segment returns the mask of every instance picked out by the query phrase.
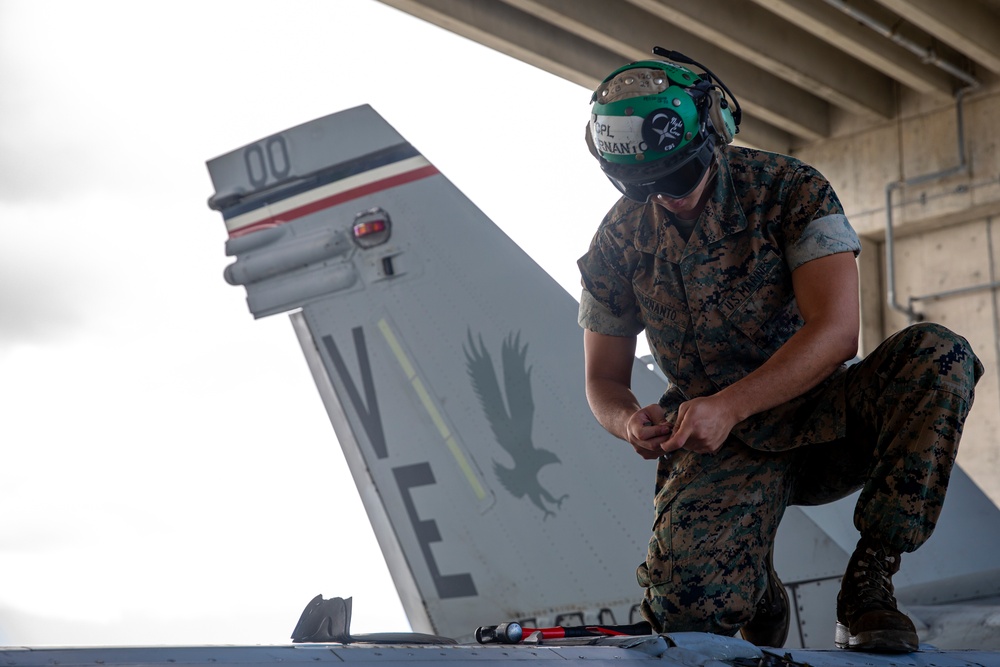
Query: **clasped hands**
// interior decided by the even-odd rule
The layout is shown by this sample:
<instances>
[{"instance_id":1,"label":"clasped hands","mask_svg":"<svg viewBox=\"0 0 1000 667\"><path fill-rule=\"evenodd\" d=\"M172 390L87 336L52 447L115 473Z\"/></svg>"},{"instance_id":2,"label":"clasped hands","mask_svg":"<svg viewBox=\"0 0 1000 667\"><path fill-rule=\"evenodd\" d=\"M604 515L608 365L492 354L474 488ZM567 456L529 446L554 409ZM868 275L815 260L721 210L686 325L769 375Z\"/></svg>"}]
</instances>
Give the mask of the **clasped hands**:
<instances>
[{"instance_id":1,"label":"clasped hands","mask_svg":"<svg viewBox=\"0 0 1000 667\"><path fill-rule=\"evenodd\" d=\"M698 453L714 453L719 450L733 428L739 420L725 400L717 395L687 400L678 407L676 419L672 422L667 420L665 410L658 404L648 406L634 413L629 419L627 425L628 441L642 458L651 460L679 449L684 449Z\"/></svg>"}]
</instances>

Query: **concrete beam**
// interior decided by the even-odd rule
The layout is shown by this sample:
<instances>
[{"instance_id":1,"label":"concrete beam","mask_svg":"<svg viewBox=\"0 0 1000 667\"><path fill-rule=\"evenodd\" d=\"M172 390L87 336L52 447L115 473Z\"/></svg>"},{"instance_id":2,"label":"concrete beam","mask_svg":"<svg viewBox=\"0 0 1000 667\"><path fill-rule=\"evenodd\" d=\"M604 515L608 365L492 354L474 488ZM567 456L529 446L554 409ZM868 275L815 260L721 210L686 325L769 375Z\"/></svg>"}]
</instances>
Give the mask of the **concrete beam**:
<instances>
[{"instance_id":1,"label":"concrete beam","mask_svg":"<svg viewBox=\"0 0 1000 667\"><path fill-rule=\"evenodd\" d=\"M628 0L633 4L739 57L757 65L835 105L853 113L887 119L894 115L893 83L890 78L827 44L811 38L793 25L754 5L733 3L726 0L705 0L698 2L683 0Z\"/></svg>"},{"instance_id":2,"label":"concrete beam","mask_svg":"<svg viewBox=\"0 0 1000 667\"><path fill-rule=\"evenodd\" d=\"M757 4L840 50L849 53L862 62L920 93L929 95L943 101L953 96L953 80L943 70L918 61L916 56L854 20L821 0L751 0Z\"/></svg>"},{"instance_id":3,"label":"concrete beam","mask_svg":"<svg viewBox=\"0 0 1000 667\"><path fill-rule=\"evenodd\" d=\"M564 31L553 31L550 26L501 2L468 2L464 0L379 0L390 6L589 89L594 90L605 74L622 64L620 57Z\"/></svg>"},{"instance_id":4,"label":"concrete beam","mask_svg":"<svg viewBox=\"0 0 1000 667\"><path fill-rule=\"evenodd\" d=\"M769 151L792 154L795 143L788 132L773 126L755 117L745 117L739 131L734 140L736 144Z\"/></svg>"},{"instance_id":5,"label":"concrete beam","mask_svg":"<svg viewBox=\"0 0 1000 667\"><path fill-rule=\"evenodd\" d=\"M628 60L647 57L647 52L632 57L610 51L501 2L483 2L471 3L464 0L379 0L388 5L580 85L592 91L606 75ZM741 98L745 111L745 120L738 138L749 145L779 152L789 152L796 141L787 129L795 124L780 117L775 123L767 122L774 114L756 113ZM803 134L812 140L819 138L816 131L810 130ZM825 103L820 103L819 118L823 119L827 110ZM733 62L745 67L739 60Z\"/></svg>"},{"instance_id":6,"label":"concrete beam","mask_svg":"<svg viewBox=\"0 0 1000 667\"><path fill-rule=\"evenodd\" d=\"M979 3L968 0L960 2L941 2L937 0L876 0L881 4L897 13L906 20L939 39L996 74L1000 74L1000 18Z\"/></svg>"},{"instance_id":7,"label":"concrete beam","mask_svg":"<svg viewBox=\"0 0 1000 667\"><path fill-rule=\"evenodd\" d=\"M695 38L671 24L661 21L641 10L624 3L616 5L615 20L608 21L607 4L604 0L503 0L504 2L585 40L621 55L626 62L654 57L651 52L652 46L661 45L688 54L708 64L733 90L744 110L744 116L753 116L774 128L782 128L781 134L790 134L809 142L819 140L829 135L829 106L821 99L709 43ZM772 146L772 150L787 150L789 143L782 146Z\"/></svg>"}]
</instances>

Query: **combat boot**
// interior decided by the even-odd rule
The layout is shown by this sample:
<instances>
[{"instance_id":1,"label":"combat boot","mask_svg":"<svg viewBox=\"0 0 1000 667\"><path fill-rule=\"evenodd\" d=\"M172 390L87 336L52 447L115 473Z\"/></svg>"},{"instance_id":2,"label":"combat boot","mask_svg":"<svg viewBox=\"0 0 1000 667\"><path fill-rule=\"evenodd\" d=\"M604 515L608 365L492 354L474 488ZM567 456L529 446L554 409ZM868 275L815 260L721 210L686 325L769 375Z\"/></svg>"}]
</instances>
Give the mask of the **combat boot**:
<instances>
[{"instance_id":1,"label":"combat boot","mask_svg":"<svg viewBox=\"0 0 1000 667\"><path fill-rule=\"evenodd\" d=\"M763 647L782 648L787 639L790 622L790 613L787 593L773 566L773 546L767 557L767 586L761 599L757 604L753 618L742 627L740 632L744 640Z\"/></svg>"},{"instance_id":2,"label":"combat boot","mask_svg":"<svg viewBox=\"0 0 1000 667\"><path fill-rule=\"evenodd\" d=\"M837 621L835 642L838 647L861 651L882 652L909 652L918 650L919 641L912 621L898 610L891 578L900 568L900 554L880 542L862 536L845 572L837 602Z\"/></svg>"}]
</instances>

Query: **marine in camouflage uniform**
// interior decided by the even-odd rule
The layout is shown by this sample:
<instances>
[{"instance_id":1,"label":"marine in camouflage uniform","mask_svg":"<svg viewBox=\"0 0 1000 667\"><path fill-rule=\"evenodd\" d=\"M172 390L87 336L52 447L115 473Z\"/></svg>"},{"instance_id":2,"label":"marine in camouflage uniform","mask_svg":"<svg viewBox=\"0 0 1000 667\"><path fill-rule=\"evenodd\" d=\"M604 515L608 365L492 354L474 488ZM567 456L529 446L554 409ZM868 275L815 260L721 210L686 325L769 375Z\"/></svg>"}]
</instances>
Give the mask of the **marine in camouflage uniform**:
<instances>
[{"instance_id":1,"label":"marine in camouflage uniform","mask_svg":"<svg viewBox=\"0 0 1000 667\"><path fill-rule=\"evenodd\" d=\"M863 539L851 567L866 569L865 553L873 554L887 578L898 569L898 553L915 550L930 536L940 513L963 425L982 366L964 339L937 324L918 324L893 335L860 363L841 367L805 393L738 422L716 453L677 449L658 458L654 525L646 559L637 570L638 583L645 589L642 612L656 631L704 631L732 635L751 620L768 585L768 566L778 525L786 506L827 503L862 489L854 519ZM679 406L692 399L711 396L739 381L769 360L805 323L793 284L792 272L811 261L842 253L860 253L859 243L830 184L816 170L791 157L725 145L716 149L716 170L696 224L686 239L677 219L651 199L643 203L623 197L606 216L579 265L584 285L578 321L586 330L607 336L633 338L642 332L671 385L659 402L667 424L677 424ZM872 536L886 554L867 551L866 536ZM838 608L838 619L861 612ZM902 650L916 649L908 640Z\"/></svg>"}]
</instances>

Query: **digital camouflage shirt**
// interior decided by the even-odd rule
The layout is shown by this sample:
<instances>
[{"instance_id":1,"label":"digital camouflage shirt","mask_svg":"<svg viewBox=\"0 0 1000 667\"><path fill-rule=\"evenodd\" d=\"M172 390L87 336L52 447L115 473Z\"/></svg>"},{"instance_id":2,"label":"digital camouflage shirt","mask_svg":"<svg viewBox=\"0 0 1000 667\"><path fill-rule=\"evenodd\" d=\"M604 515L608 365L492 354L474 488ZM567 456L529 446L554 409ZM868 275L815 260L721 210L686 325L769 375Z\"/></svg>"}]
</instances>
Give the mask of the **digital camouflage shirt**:
<instances>
[{"instance_id":1,"label":"digital camouflage shirt","mask_svg":"<svg viewBox=\"0 0 1000 667\"><path fill-rule=\"evenodd\" d=\"M722 151L713 192L686 243L662 207L652 203L642 204L622 198L604 218L587 253L578 261L584 287L579 312L580 326L606 335L633 336L645 330L651 351L672 384L660 402L670 412L686 399L710 395L748 375L774 354L804 324L792 287L791 272L808 261L840 252L860 253L859 242L831 185L817 170L790 156L730 146ZM821 385L793 401L740 422L732 433L754 448L777 450L844 437L845 409L843 393L831 389L831 381L841 370Z\"/></svg>"}]
</instances>

